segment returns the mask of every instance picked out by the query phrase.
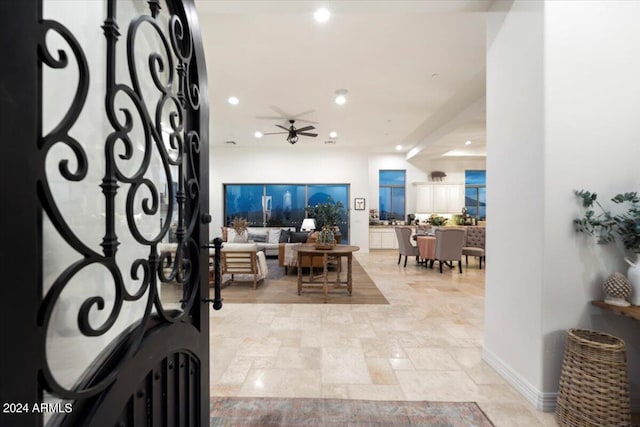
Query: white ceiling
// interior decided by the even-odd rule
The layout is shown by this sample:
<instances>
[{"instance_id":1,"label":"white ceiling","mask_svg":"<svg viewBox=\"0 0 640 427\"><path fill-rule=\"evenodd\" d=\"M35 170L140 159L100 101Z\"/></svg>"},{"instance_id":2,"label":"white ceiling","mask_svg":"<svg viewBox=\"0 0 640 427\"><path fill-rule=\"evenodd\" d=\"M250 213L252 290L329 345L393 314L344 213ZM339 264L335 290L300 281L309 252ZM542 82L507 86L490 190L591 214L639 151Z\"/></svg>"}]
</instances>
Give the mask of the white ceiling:
<instances>
[{"instance_id":1,"label":"white ceiling","mask_svg":"<svg viewBox=\"0 0 640 427\"><path fill-rule=\"evenodd\" d=\"M338 131L335 147L366 148L375 152L394 152L397 144L403 144L403 151L434 158L451 149L472 149L476 154L484 154L485 134L484 105L485 13L491 2L482 0L424 1L229 1L199 0L196 4L199 13L205 48L211 106L211 142L215 147L234 140L239 147L280 147L286 143L286 135L270 135L256 140L254 131L277 132L276 124L289 126L286 119L261 119L256 116L280 116L279 112L316 122L317 138L301 137L296 146L322 147L331 130ZM331 19L323 25L314 21L312 12L322 4L332 12ZM348 102L341 107L334 103L335 90L348 89ZM226 102L230 95L238 96L240 103L234 107ZM474 142L470 147L463 144L468 138ZM299 121L297 127L308 125Z\"/></svg>"}]
</instances>

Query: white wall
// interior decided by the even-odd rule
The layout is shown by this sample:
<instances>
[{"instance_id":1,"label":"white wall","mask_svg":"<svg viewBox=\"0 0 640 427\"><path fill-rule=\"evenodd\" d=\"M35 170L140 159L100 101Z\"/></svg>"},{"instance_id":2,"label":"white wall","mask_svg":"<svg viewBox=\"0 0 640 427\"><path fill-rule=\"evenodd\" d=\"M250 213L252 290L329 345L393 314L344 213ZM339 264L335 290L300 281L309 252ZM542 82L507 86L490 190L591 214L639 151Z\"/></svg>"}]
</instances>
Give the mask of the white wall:
<instances>
[{"instance_id":1,"label":"white wall","mask_svg":"<svg viewBox=\"0 0 640 427\"><path fill-rule=\"evenodd\" d=\"M597 192L604 201L619 192L640 191L640 78L640 54L640 28L637 23L640 12L640 2L551 2L546 3L545 18L546 131L545 156L544 269L542 304L542 328L544 343L543 365L544 369L543 390L556 390L563 350L560 341L566 328L576 326L601 330L624 338L627 342L632 384L632 398L640 400L640 336L637 322L618 317L589 306L589 300L602 298L601 283L613 271L626 272L627 266L622 260L623 252L614 246L596 246L591 239L574 233L569 220L581 212L571 191L582 188Z\"/></svg>"},{"instance_id":2,"label":"white wall","mask_svg":"<svg viewBox=\"0 0 640 427\"><path fill-rule=\"evenodd\" d=\"M543 140L544 136L543 95L543 2L516 2L510 10L503 12L496 9L488 15L487 38L487 246L484 356L500 371L506 368L516 375L510 380L532 385L537 390L541 389L542 370L541 359L541 286L543 275L543 241L541 231L543 227Z\"/></svg>"},{"instance_id":3,"label":"white wall","mask_svg":"<svg viewBox=\"0 0 640 427\"><path fill-rule=\"evenodd\" d=\"M554 406L567 328L575 327L597 329L624 338L627 344L633 400L639 397L640 336L637 323L590 306L590 300L602 298L601 283L612 271L626 271L620 250L613 246L598 246L589 238L574 232L571 220L581 212L572 190L583 188L598 192L604 200L618 192L639 190L640 178L638 171L640 122L637 117L640 106L640 57L635 53L640 41L640 28L634 24L640 14L640 2L496 2L488 20L487 96L488 164L488 252L485 318L485 359L499 370L539 408L550 409Z\"/></svg>"}]
</instances>

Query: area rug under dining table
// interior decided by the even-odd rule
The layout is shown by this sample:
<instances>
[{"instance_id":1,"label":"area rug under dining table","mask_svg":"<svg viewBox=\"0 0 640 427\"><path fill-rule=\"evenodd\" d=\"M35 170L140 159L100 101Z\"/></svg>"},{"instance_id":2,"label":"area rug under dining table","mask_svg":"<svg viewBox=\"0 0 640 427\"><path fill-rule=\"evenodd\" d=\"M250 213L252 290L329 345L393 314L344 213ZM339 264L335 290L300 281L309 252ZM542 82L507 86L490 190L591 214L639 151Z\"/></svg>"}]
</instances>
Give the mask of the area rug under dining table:
<instances>
[{"instance_id":1,"label":"area rug under dining table","mask_svg":"<svg viewBox=\"0 0 640 427\"><path fill-rule=\"evenodd\" d=\"M295 268L290 268L287 275L284 268L279 266L277 258L268 258L267 263L269 271L267 278L259 283L257 289L253 289L251 284L247 282L233 282L223 287L221 295L225 303L251 303L256 304L265 303L288 304L324 304L324 295L321 287L303 290L300 296L297 292L297 276ZM353 287L351 296L346 290L346 286L329 291L328 304L390 304L360 264L354 257L352 267ZM343 261L342 275L343 280L346 274L346 261ZM329 271L329 281L335 278L336 271ZM305 276L309 274L308 267L302 270ZM319 285L322 278L317 278ZM213 288L209 293L213 296Z\"/></svg>"},{"instance_id":2,"label":"area rug under dining table","mask_svg":"<svg viewBox=\"0 0 640 427\"><path fill-rule=\"evenodd\" d=\"M490 427L494 425L487 417L475 402L384 401L331 399L291 398L220 397L219 397L213 397L210 402L210 426L215 427L227 426L262 427L289 426L350 426L354 427L367 426L391 427L396 426L453 427Z\"/></svg>"}]
</instances>

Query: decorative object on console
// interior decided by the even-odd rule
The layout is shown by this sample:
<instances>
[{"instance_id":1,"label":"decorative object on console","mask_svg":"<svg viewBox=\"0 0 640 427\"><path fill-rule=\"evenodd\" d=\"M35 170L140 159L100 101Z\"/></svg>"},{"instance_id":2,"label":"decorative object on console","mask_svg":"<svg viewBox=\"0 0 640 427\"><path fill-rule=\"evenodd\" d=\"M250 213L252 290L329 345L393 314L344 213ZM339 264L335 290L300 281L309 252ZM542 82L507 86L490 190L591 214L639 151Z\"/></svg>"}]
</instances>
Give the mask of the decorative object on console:
<instances>
[{"instance_id":1,"label":"decorative object on console","mask_svg":"<svg viewBox=\"0 0 640 427\"><path fill-rule=\"evenodd\" d=\"M625 249L636 254L636 263L625 257L626 262L630 265L627 275L633 287L631 303L635 305L640 305L640 198L636 192L619 193L610 200L616 204L624 204L628 202L629 206L626 211L614 215L611 211L605 209L597 200L597 194L584 190L580 190L573 193L582 200L582 205L586 210L583 216L573 220L577 232L584 232L597 237L597 244L605 244L613 242L618 238L623 244ZM601 212L596 214L592 208L595 203Z\"/></svg>"},{"instance_id":2,"label":"decorative object on console","mask_svg":"<svg viewBox=\"0 0 640 427\"><path fill-rule=\"evenodd\" d=\"M632 262L629 258L625 257L625 261L630 265L629 269L627 271L627 277L631 284L633 288L630 300L632 304L637 306L640 305L640 254L636 254L636 263Z\"/></svg>"},{"instance_id":3,"label":"decorative object on console","mask_svg":"<svg viewBox=\"0 0 640 427\"><path fill-rule=\"evenodd\" d=\"M618 272L615 272L608 277L603 284L603 289L605 293L605 302L609 304L623 307L627 307L631 305L628 300L632 293L632 286L626 276Z\"/></svg>"}]
</instances>

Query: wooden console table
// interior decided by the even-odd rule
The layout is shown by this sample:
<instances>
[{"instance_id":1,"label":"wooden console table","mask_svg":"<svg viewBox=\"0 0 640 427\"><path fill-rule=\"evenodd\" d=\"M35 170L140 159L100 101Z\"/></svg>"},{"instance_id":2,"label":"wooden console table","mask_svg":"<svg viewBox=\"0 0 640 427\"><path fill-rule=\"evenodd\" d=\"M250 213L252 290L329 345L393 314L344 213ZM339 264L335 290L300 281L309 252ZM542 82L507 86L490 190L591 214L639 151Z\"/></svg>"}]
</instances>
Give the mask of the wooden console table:
<instances>
[{"instance_id":1,"label":"wooden console table","mask_svg":"<svg viewBox=\"0 0 640 427\"><path fill-rule=\"evenodd\" d=\"M298 291L299 296L303 287L315 287L322 286L326 304L328 297L328 290L340 287L341 284L346 284L349 295L352 295L352 256L353 252L358 251L360 247L349 245L337 245L331 249L316 249L314 244L302 244L294 249L297 251ZM302 257L309 257L309 266L313 266L313 257L322 257L323 272L322 277L322 283L314 282L313 267L310 267L309 281L303 281L301 264L302 265ZM340 275L341 269L339 265L337 268L337 275L335 283L330 286L328 282L328 264L331 259L337 259L340 264L342 257L347 257L347 275L346 282L340 281Z\"/></svg>"},{"instance_id":2,"label":"wooden console table","mask_svg":"<svg viewBox=\"0 0 640 427\"><path fill-rule=\"evenodd\" d=\"M611 305L603 301L597 300L590 303L593 305L599 307L606 310L612 311L619 314L632 318L636 320L640 320L640 306L623 307Z\"/></svg>"}]
</instances>

